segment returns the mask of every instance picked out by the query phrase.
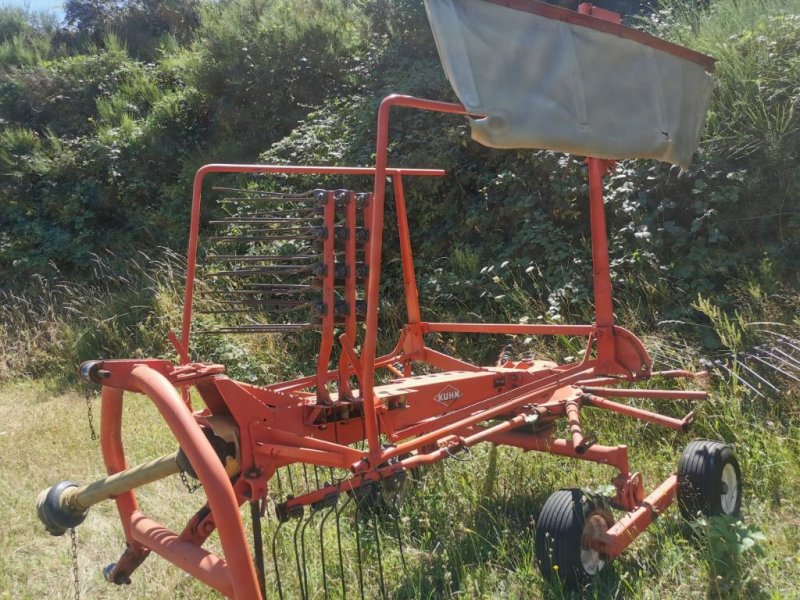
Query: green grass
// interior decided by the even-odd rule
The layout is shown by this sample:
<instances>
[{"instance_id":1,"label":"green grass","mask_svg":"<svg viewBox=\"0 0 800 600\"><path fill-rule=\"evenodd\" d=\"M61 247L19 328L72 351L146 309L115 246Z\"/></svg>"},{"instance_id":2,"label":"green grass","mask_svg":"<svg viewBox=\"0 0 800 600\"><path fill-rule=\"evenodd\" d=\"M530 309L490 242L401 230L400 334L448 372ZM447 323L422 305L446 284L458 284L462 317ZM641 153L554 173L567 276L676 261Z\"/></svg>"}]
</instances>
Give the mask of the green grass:
<instances>
[{"instance_id":1,"label":"green grass","mask_svg":"<svg viewBox=\"0 0 800 600\"><path fill-rule=\"evenodd\" d=\"M679 43L717 58L715 98L708 117L709 129L706 142L712 144L716 152L738 158L760 153L759 157L763 162L779 161L796 148L798 127L797 100L797 65L798 15L800 0L717 0L708 8L699 8L698 4L674 0L661 0L661 9L652 20L657 23L660 18L665 18L669 25L657 29L657 33L668 36Z\"/></svg>"},{"instance_id":2,"label":"green grass","mask_svg":"<svg viewBox=\"0 0 800 600\"><path fill-rule=\"evenodd\" d=\"M602 443L629 443L633 469L642 471L649 489L673 470L683 447L691 436L724 439L734 444L745 477L744 525L694 533L674 509L665 514L616 562L612 571L583 595L590 598L795 598L800 596L800 470L796 458L800 449L797 398L756 402L715 389L709 402L700 405L697 430L689 437L614 416L587 412L587 427L597 432ZM386 588L391 598L559 598L563 595L543 582L533 558L533 536L537 514L549 493L564 486L594 489L607 484L612 472L605 467L500 447L495 468L490 468L491 448L482 444L463 462L452 460L426 469L414 478L399 517L408 571L402 570L392 519L378 520ZM65 478L84 483L103 475L98 443L89 440L84 397L75 392L57 393L42 382L21 381L0 389L0 460L3 472L0 494L0 598L68 598L73 593L69 538L50 538L36 520L34 502L38 491ZM125 543L112 502L93 508L84 524L78 528L81 593L86 598L211 598L217 595L154 555L134 574L132 586L116 589L102 580L101 567L117 559ZM125 438L131 464L174 451L174 441L148 400L134 395L125 404ZM175 477L140 490L142 509L177 530L203 502L202 490L190 495ZM299 596L292 554L295 521L285 525L277 543L285 598ZM341 516L348 596L359 597L352 503ZM363 523L361 541L366 597L379 597L374 522ZM322 598L317 514L306 532L309 585L315 598ZM324 533L331 597L340 597L334 521L330 519ZM719 544L719 539L756 531L764 532L766 540L738 556L735 543ZM264 522L268 577L274 583L270 545L276 524L271 504ZM297 488L305 487L303 470L296 466L292 474ZM667 407L667 412L680 414L687 406ZM282 479L283 494L289 492L286 473ZM314 472L308 471L309 484L314 485ZM219 549L214 535L209 547Z\"/></svg>"}]
</instances>

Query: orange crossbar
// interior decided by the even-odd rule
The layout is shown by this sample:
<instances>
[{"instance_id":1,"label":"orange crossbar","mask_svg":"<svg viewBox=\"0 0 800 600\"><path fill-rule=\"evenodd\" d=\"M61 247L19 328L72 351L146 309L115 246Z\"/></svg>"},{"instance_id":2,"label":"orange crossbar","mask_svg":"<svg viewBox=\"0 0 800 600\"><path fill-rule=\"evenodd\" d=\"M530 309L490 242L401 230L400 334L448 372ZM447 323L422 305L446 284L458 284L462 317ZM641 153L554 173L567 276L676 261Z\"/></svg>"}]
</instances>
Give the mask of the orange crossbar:
<instances>
[{"instance_id":1,"label":"orange crossbar","mask_svg":"<svg viewBox=\"0 0 800 600\"><path fill-rule=\"evenodd\" d=\"M472 333L522 335L526 334L578 336L590 336L596 329L591 325L561 325L539 324L513 324L491 323L431 323L427 322L421 324L423 332Z\"/></svg>"},{"instance_id":2,"label":"orange crossbar","mask_svg":"<svg viewBox=\"0 0 800 600\"><path fill-rule=\"evenodd\" d=\"M598 539L594 541L593 546L600 552L612 558L619 556L636 538L645 529L674 501L678 486L677 475L671 475L649 495L645 498L637 508L627 513L618 521L603 535Z\"/></svg>"}]
</instances>

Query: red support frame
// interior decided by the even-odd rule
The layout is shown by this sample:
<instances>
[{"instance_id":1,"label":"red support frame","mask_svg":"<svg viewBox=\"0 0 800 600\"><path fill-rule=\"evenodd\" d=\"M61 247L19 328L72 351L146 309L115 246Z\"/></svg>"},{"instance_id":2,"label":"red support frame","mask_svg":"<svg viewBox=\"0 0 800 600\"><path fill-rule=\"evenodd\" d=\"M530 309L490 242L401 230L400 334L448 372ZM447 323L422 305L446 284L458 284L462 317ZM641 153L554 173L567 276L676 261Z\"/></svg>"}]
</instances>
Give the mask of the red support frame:
<instances>
[{"instance_id":1,"label":"red support frame","mask_svg":"<svg viewBox=\"0 0 800 600\"><path fill-rule=\"evenodd\" d=\"M674 498L677 482L673 475L645 498L641 475L629 471L627 446L600 446L584 432L580 418L583 407L606 410L675 430L687 430L695 415L677 419L609 400L608 398L702 399L702 392L608 388L621 381L635 382L651 376L651 362L639 339L615 324L601 181L611 163L589 158L590 208L596 320L593 324L506 324L425 322L421 315L402 176L442 176L443 170L388 168L389 115L393 106L470 116L461 105L396 95L385 98L379 109L376 168L303 167L263 165L204 165L194 180L182 337L170 336L180 355L180 367L164 361L102 361L98 367L105 374L96 381L103 384L102 445L109 474L126 469L121 439L122 390L145 393L159 409L198 474L208 497L209 513L198 513L180 534L171 533L139 511L133 490L115 498L129 546L111 577L123 582L152 550L224 594L239 598L257 598L259 591L238 507L266 495L269 481L278 468L295 463L350 469L352 477L282 502L286 512L422 465L431 464L484 441L605 464L615 469L616 504L628 513L592 545L608 556L617 556ZM336 369L330 370L329 359L334 342L333 215L335 200L330 191L324 211L328 235L323 249L328 271L323 283L323 341L315 375L261 387L229 380L218 365L190 364L190 338L203 182L210 173L265 173L373 176L374 188L364 215L370 238L365 248L367 314L360 355L356 351L358 329L354 317L356 289L354 272L345 277L345 299L350 308L340 340L342 355ZM587 338L586 351L580 362L564 365L541 361L482 368L426 347L425 335L438 332L480 334L581 336ZM379 295L387 177L391 182L397 214L407 322L393 351L377 357ZM232 483L202 430L210 416L226 416L238 425L240 476ZM346 205L346 226L350 234L343 252L354 271L356 216L354 196L351 192ZM567 418L571 429L569 439L553 438L551 428L522 432L521 426ZM208 408L194 413L178 393L195 384ZM200 548L213 530L219 531L224 559ZM411 362L425 362L446 372L410 377ZM338 422L336 410L345 402L362 417ZM399 379L376 386L377 368L390 368ZM663 375L683 378L692 374L678 370ZM352 446L363 439L368 443L364 452ZM358 379L358 390L349 388L352 375ZM328 392L327 386L338 382L338 393ZM402 363L402 373L391 365Z\"/></svg>"}]
</instances>

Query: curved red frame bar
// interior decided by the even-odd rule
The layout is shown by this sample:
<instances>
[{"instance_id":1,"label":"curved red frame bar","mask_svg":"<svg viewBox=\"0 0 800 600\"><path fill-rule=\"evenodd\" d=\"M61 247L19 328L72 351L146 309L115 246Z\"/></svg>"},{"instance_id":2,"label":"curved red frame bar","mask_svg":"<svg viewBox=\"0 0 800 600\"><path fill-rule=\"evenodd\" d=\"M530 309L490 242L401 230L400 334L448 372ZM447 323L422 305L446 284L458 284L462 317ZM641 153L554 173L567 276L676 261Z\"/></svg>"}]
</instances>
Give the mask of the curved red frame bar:
<instances>
[{"instance_id":1,"label":"curved red frame bar","mask_svg":"<svg viewBox=\"0 0 800 600\"><path fill-rule=\"evenodd\" d=\"M183 540L176 534L140 513L134 491L126 492L115 499L128 543L132 546L133 553L145 553L145 548L155 552L225 595L240 598L257 598L261 595L239 511L239 503L225 470L192 414L169 379L143 362L132 367L124 383L124 387L147 395L154 403L192 464L206 492L208 503L216 523L225 558L221 559L190 541ZM104 387L102 394L101 443L108 474L126 470L121 431L123 388Z\"/></svg>"}]
</instances>

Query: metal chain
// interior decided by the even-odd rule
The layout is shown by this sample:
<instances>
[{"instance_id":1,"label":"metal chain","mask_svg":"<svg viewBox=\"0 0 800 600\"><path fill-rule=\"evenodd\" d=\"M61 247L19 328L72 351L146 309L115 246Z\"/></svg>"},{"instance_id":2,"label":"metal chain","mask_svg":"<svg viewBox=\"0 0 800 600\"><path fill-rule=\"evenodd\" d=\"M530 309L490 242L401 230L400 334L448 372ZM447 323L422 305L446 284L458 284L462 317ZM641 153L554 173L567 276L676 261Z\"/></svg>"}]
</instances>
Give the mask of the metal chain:
<instances>
[{"instance_id":1,"label":"metal chain","mask_svg":"<svg viewBox=\"0 0 800 600\"><path fill-rule=\"evenodd\" d=\"M193 493L201 486L199 482L191 482L185 471L180 471L179 475L181 480L183 484L186 488L189 494Z\"/></svg>"},{"instance_id":2,"label":"metal chain","mask_svg":"<svg viewBox=\"0 0 800 600\"><path fill-rule=\"evenodd\" d=\"M80 584L78 558L77 537L75 528L70 528L72 562L74 593L75 600L80 600Z\"/></svg>"},{"instance_id":3,"label":"metal chain","mask_svg":"<svg viewBox=\"0 0 800 600\"><path fill-rule=\"evenodd\" d=\"M91 441L95 441L97 437L93 422L93 413L92 409L91 398L90 385L88 380L85 385L85 399L87 411L87 416L90 432Z\"/></svg>"}]
</instances>

